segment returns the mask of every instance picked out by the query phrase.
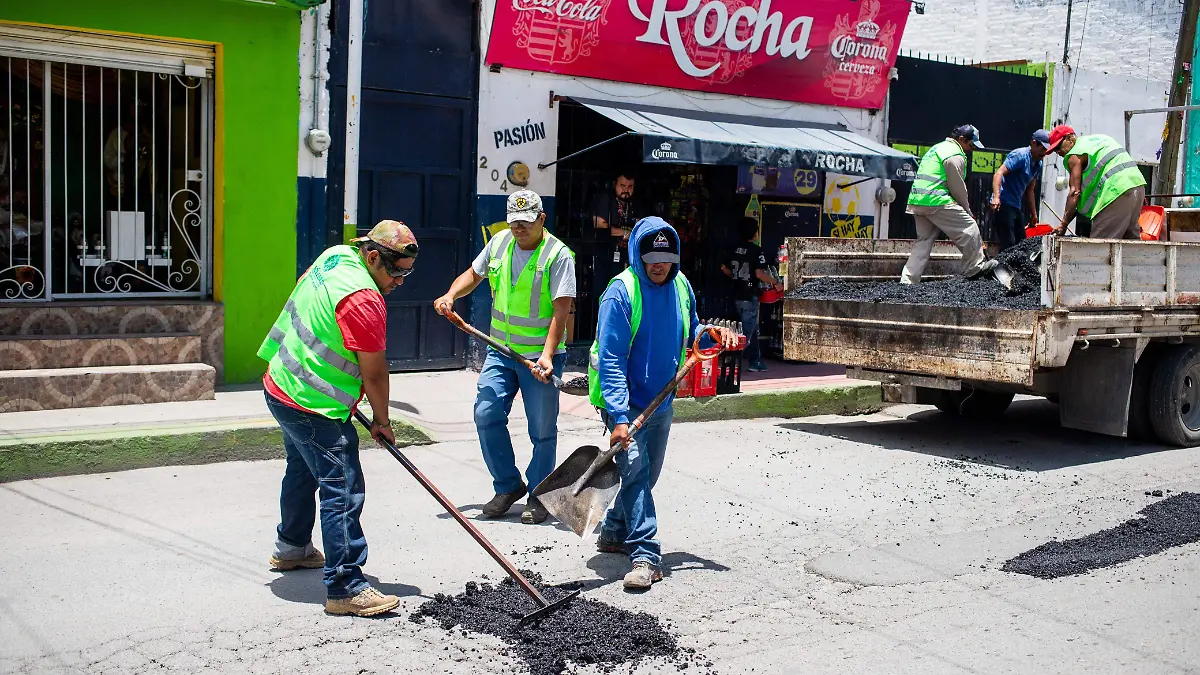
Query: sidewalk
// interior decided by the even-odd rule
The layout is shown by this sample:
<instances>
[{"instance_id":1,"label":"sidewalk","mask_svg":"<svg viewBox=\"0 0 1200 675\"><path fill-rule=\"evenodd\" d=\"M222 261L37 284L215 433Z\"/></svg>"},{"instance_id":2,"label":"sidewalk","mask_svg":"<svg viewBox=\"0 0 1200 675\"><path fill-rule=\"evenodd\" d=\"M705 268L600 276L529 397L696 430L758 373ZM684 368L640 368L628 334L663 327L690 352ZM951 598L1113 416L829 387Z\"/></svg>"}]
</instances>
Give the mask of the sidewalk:
<instances>
[{"instance_id":1,"label":"sidewalk","mask_svg":"<svg viewBox=\"0 0 1200 675\"><path fill-rule=\"evenodd\" d=\"M0 482L38 476L109 471L147 466L274 458L282 454L281 438L258 385L219 390L214 400L7 413L0 414ZM687 399L676 402L676 420L680 422L763 417L790 417L868 410L878 402L878 385L847 380L841 367L774 363L767 373L747 373L742 393L703 400ZM473 412L477 373L461 370L392 375L390 406L400 446L476 439ZM600 416L584 397L562 396L558 430L563 434L601 434ZM525 433L526 418L519 394L510 415L510 428L515 438Z\"/></svg>"}]
</instances>

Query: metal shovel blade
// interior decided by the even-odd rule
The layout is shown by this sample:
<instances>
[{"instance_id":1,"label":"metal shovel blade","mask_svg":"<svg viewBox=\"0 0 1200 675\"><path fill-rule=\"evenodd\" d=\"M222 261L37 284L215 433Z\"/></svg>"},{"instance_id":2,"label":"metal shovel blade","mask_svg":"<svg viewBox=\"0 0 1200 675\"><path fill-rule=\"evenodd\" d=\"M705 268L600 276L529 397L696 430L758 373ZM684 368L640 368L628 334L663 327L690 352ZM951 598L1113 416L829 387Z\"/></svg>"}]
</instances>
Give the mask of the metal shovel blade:
<instances>
[{"instance_id":1,"label":"metal shovel blade","mask_svg":"<svg viewBox=\"0 0 1200 675\"><path fill-rule=\"evenodd\" d=\"M993 271L994 276L999 283L1007 290L1011 290L1014 282L1015 273L1009 265L1002 264L998 264Z\"/></svg>"},{"instance_id":2,"label":"metal shovel blade","mask_svg":"<svg viewBox=\"0 0 1200 675\"><path fill-rule=\"evenodd\" d=\"M580 485L579 480L601 453L601 448L590 445L578 448L570 456L533 490L533 494L554 517L582 538L593 531L603 518L609 505L617 495L620 485L620 472L615 462L611 461L594 472L586 482Z\"/></svg>"}]
</instances>

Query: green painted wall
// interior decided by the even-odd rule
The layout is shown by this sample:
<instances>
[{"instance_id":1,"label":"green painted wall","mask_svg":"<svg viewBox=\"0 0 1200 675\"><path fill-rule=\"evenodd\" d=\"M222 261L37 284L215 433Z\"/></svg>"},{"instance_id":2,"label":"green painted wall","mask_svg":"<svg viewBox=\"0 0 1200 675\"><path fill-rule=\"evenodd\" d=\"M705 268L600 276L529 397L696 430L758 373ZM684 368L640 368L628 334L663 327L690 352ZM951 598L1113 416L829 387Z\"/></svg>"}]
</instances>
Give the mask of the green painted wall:
<instances>
[{"instance_id":1,"label":"green painted wall","mask_svg":"<svg viewBox=\"0 0 1200 675\"><path fill-rule=\"evenodd\" d=\"M300 14L295 10L235 0L0 0L0 19L215 42L222 45L217 84L223 104L223 138L217 138L217 164L223 164L223 240L214 241L214 248L223 251L224 261L218 294L225 308L225 382L252 382L266 367L254 354L294 285L296 258L296 192Z\"/></svg>"},{"instance_id":2,"label":"green painted wall","mask_svg":"<svg viewBox=\"0 0 1200 675\"><path fill-rule=\"evenodd\" d=\"M1187 126L1185 133L1187 141L1186 145L1181 152L1181 160L1184 164L1183 187L1179 192L1190 193L1200 193L1200 111L1189 111L1186 116ZM1200 105L1200 86L1193 67L1192 76L1191 95L1189 105ZM1200 63L1200 40L1196 40L1193 55L1192 64Z\"/></svg>"}]
</instances>

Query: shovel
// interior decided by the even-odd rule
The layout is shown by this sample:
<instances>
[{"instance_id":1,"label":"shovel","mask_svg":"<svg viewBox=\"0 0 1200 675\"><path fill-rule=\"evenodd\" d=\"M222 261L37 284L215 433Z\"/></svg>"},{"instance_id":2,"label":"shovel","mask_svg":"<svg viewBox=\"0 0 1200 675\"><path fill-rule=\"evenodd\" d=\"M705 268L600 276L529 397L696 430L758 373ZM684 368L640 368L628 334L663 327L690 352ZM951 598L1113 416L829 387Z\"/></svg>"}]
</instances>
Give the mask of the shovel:
<instances>
[{"instance_id":1,"label":"shovel","mask_svg":"<svg viewBox=\"0 0 1200 675\"><path fill-rule=\"evenodd\" d=\"M533 361L517 353L506 345L468 324L455 312L451 308L444 316L459 329L483 341L502 354L511 358L524 365L536 374L544 374L548 376L552 384L558 389L570 395L586 396L588 393L585 387L580 391L573 387L566 386L561 378L552 373L543 373L541 368Z\"/></svg>"},{"instance_id":2,"label":"shovel","mask_svg":"<svg viewBox=\"0 0 1200 675\"><path fill-rule=\"evenodd\" d=\"M582 538L595 529L619 490L620 482L620 468L612 461L614 456L625 449L627 442L614 444L604 453L595 445L579 447L531 492L553 516ZM630 439L640 429L672 391L676 389L695 364L714 358L721 352L720 334L709 328L709 335L719 342L716 348L703 351L699 349L699 334L695 341L689 355L674 377L630 425Z\"/></svg>"},{"instance_id":3,"label":"shovel","mask_svg":"<svg viewBox=\"0 0 1200 675\"><path fill-rule=\"evenodd\" d=\"M573 591L562 598L550 603L495 547L423 474L395 445L385 439L379 439L384 448L401 464L470 535L538 605L538 609L522 617L519 622L520 625L539 619L567 604L579 594L580 590ZM371 423L361 411L356 409L354 413L355 419L370 431Z\"/></svg>"}]
</instances>

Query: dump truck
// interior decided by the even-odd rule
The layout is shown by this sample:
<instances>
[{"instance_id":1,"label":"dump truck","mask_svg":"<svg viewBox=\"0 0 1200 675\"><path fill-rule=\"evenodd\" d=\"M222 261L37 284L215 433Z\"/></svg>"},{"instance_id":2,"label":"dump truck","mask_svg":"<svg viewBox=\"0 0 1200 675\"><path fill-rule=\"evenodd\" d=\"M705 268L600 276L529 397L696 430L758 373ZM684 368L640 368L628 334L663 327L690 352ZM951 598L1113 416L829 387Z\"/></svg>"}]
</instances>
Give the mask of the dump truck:
<instances>
[{"instance_id":1,"label":"dump truck","mask_svg":"<svg viewBox=\"0 0 1200 675\"><path fill-rule=\"evenodd\" d=\"M1131 436L1178 446L1200 446L1200 243L1104 240L1050 235L1040 238L1040 306L1030 310L784 298L784 357L789 360L846 365L849 378L881 382L885 401L930 404L949 414L973 417L1002 416L1016 394L1038 395L1059 403L1061 426L1115 436ZM788 238L788 289L821 276L859 281L896 281L912 248L911 240ZM938 242L924 279L950 277L960 270L960 254L949 242Z\"/></svg>"}]
</instances>

